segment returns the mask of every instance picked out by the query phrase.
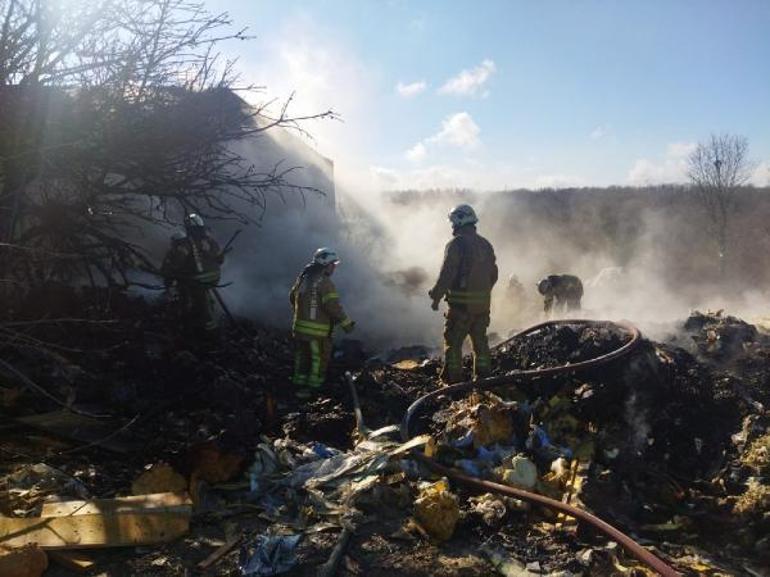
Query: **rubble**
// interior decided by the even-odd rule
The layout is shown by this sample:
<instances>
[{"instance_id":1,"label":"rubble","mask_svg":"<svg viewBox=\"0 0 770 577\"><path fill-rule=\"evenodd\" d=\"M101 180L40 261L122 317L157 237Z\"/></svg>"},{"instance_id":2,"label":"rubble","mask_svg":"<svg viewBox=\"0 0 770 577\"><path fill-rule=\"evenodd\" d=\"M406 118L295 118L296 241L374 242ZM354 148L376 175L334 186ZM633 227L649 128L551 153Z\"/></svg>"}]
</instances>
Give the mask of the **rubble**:
<instances>
[{"instance_id":1,"label":"rubble","mask_svg":"<svg viewBox=\"0 0 770 577\"><path fill-rule=\"evenodd\" d=\"M335 558L338 574L366 574L376 567L396 575L483 575L493 570L481 553L499 570L542 575L585 575L643 571L639 564L570 516L498 494L478 495L453 481L441 482L410 453L415 450L474 477L505 483L586 509L636 537L680 571L741 573L746 565L761 573L770 564L763 538L768 532L767 407L770 346L762 332L755 334L727 316L692 321L685 333L705 338L641 343L630 356L586 372L524 381L455 398L439 398L415 422L420 436L407 446L393 440L393 427L416 398L436 389L438 363L416 348L393 353L401 369L376 358L333 365L331 381L318 399L300 406L284 383L293 362L286 334L249 325L228 328L219 347L208 351L184 346L166 331L166 320L143 301L126 301L124 315L142 320L89 328L102 336L68 331L70 344L85 351L94 339L111 352L71 355L67 399L104 417L90 436L59 440L23 426L19 419L66 410L15 381L2 384L22 390L11 405L0 408L15 423L0 434L0 503L4 515L26 523L52 508L46 498L71 503L165 488L191 491L195 505L182 532L162 546L156 542L130 555L129 565L136 574L176 575L181 567L237 574L239 545L247 545L244 566L254 557L260 537L298 536L291 574L310 575ZM573 364L609 353L628 340L609 325L589 327L567 324L557 329L547 327L494 349L493 374L499 377L516 370ZM6 357L38 383L47 383L58 362L15 351ZM274 391L280 420L270 428L263 408L266 391ZM723 340L742 344L718 351L701 348L711 329ZM357 416L349 384L341 376L351 370L361 410ZM36 328L38 338L57 339L58 327L42 325ZM110 548L98 557L100 570L110 571ZM128 452L117 453L106 445L124 441ZM153 335L127 341L124 334ZM91 385L94 379L107 384L101 391ZM409 531L411 517L423 530ZM475 557L463 549L472 543Z\"/></svg>"}]
</instances>

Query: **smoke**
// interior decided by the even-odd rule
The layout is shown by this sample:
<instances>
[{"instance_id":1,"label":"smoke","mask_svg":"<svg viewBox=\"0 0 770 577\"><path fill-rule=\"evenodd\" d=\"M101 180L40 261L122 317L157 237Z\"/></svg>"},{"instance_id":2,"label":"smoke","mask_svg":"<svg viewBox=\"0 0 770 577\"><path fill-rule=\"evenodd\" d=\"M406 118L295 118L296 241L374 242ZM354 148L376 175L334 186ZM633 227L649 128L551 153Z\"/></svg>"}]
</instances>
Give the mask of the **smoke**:
<instances>
[{"instance_id":1,"label":"smoke","mask_svg":"<svg viewBox=\"0 0 770 577\"><path fill-rule=\"evenodd\" d=\"M729 287L719 282L713 247L705 221L683 187L517 191L482 193L458 190L409 191L398 193L369 193L337 184L332 163L296 136L276 128L259 138L233 144L243 156L266 171L281 161L283 168L298 167L289 177L296 185L313 187L323 192L272 191L260 226L247 227L238 238L224 268L222 294L234 312L279 327L289 328L291 313L287 292L317 247L332 246L344 261L333 277L349 315L358 323L355 337L364 340L371 350L422 343L430 348L440 346L443 316L431 310L427 292L436 278L451 231L446 215L458 202L471 202L480 216L479 232L494 244L501 278L493 293L491 331L504 335L545 319L535 283L548 274L566 273L578 275L586 285L581 317L632 320L649 334L663 331L664 323L683 318L694 308L726 308L736 314L765 316L770 263L756 260L758 246L768 256L767 233L747 237L745 230L764 221L753 221L749 210L736 225L733 260L736 268ZM214 233L223 243L237 227L229 223L213 223ZM508 287L509 276L516 275L524 291ZM237 210L254 211L254 207L242 206Z\"/></svg>"}]
</instances>

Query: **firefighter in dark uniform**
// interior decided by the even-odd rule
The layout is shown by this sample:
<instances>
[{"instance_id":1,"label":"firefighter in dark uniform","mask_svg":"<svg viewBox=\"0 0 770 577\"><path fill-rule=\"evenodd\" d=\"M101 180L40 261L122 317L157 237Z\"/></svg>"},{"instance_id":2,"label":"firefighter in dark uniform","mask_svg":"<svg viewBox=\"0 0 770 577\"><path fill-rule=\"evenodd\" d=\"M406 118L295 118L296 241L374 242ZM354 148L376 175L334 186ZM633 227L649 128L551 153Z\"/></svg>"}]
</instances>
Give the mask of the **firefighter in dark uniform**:
<instances>
[{"instance_id":1,"label":"firefighter in dark uniform","mask_svg":"<svg viewBox=\"0 0 770 577\"><path fill-rule=\"evenodd\" d=\"M544 296L544 312L548 314L562 310L571 311L580 310L582 297L584 291L582 282L577 276L565 274L558 275L550 275L539 282L537 286L539 293Z\"/></svg>"},{"instance_id":2,"label":"firefighter in dark uniform","mask_svg":"<svg viewBox=\"0 0 770 577\"><path fill-rule=\"evenodd\" d=\"M210 291L219 284L224 255L217 241L211 236L200 215L193 213L186 216L184 222L186 235L172 238L170 248L165 257L162 267L162 272L166 288L176 287L179 297L180 307L188 329L212 335L217 327L214 311L214 301Z\"/></svg>"},{"instance_id":3,"label":"firefighter in dark uniform","mask_svg":"<svg viewBox=\"0 0 770 577\"><path fill-rule=\"evenodd\" d=\"M433 309L437 311L440 300L445 298L448 304L444 333L444 365L440 379L446 383L453 383L463 380L462 361L462 346L466 337L470 337L474 357L473 372L475 378L483 378L489 375L491 368L491 360L486 328L490 325L490 311L491 291L498 279L498 270L492 244L476 232L477 216L471 205L462 204L453 209L448 216L452 225L453 237L446 245L444 259L439 277L435 285L429 292Z\"/></svg>"}]
</instances>

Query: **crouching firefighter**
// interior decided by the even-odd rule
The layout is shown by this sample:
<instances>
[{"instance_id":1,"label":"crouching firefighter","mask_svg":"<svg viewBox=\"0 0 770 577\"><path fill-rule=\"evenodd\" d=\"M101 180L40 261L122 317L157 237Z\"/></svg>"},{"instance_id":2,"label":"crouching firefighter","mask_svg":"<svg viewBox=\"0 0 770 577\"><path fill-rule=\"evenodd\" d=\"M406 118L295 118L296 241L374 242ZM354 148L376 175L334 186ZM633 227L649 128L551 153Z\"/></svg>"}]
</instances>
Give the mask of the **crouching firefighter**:
<instances>
[{"instance_id":1,"label":"crouching firefighter","mask_svg":"<svg viewBox=\"0 0 770 577\"><path fill-rule=\"evenodd\" d=\"M295 282L290 293L290 302L293 308L293 325L292 329L296 347L294 372L292 381L297 387L296 395L301 398L309 398L319 391L324 382L332 350L332 333L335 326L339 324L346 333L352 331L355 324L346 314L340 302L340 298L330 278L340 261L334 250L327 248L319 248L315 253L312 262L306 266Z\"/></svg>"},{"instance_id":2,"label":"crouching firefighter","mask_svg":"<svg viewBox=\"0 0 770 577\"><path fill-rule=\"evenodd\" d=\"M210 234L201 216L192 212L184 218L186 236L172 236L171 246L166 255L161 269L166 287L170 288L175 285L177 289L183 317L188 328L210 334L217 328L214 312L214 301L209 291L219 284L224 255L218 243Z\"/></svg>"},{"instance_id":3,"label":"crouching firefighter","mask_svg":"<svg viewBox=\"0 0 770 577\"><path fill-rule=\"evenodd\" d=\"M564 310L569 311L581 310L581 302L584 290L582 282L577 276L565 274L559 275L550 275L539 282L537 286L539 292L544 298L544 311L547 315Z\"/></svg>"},{"instance_id":4,"label":"crouching firefighter","mask_svg":"<svg viewBox=\"0 0 770 577\"><path fill-rule=\"evenodd\" d=\"M448 214L452 227L453 237L446 246L444 258L439 277L435 285L429 292L433 310L438 310L439 301L445 297L448 304L448 311L445 316L444 343L445 360L441 378L446 383L463 381L462 360L462 346L466 336L470 337L474 356L473 373L475 378L484 378L490 374L491 362L487 331L490 321L490 309L491 291L498 278L498 270L493 246L476 232L477 216L471 206L463 204L456 207Z\"/></svg>"}]
</instances>

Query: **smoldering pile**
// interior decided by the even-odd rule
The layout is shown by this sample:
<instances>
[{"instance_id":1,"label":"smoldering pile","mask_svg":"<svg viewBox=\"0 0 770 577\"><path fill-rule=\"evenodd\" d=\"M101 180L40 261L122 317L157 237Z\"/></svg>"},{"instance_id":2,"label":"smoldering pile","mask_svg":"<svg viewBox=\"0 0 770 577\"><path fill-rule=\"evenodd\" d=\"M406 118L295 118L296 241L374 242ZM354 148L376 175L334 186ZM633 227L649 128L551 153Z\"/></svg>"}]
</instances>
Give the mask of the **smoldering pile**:
<instances>
[{"instance_id":1,"label":"smoldering pile","mask_svg":"<svg viewBox=\"0 0 770 577\"><path fill-rule=\"evenodd\" d=\"M138 412L143 416L112 441L129 441L141 448L116 457L98 445L29 445L6 461L3 472L18 478L36 455L75 481L45 488L60 496L82 498L71 489L83 485L92 496L124 495L145 468L161 471L170 466L196 500L191 538L161 551L151 547L131 561L135 568L173 576L205 558L204 535L222 532L221 518L238 528L248 556L255 544L291 547L296 574L313 574L334 544L324 533L352 521L356 528L342 571L418 575L490 574L489 565L515 567L528 573L590 574L642 569L633 560L571 519L497 495L473 495L460 486L434 478L392 440L372 442L352 437L355 421L342 371L352 370L360 395L364 420L373 429L398 422L414 399L436 389L439 363L417 347L366 361L367 355L338 356L330 384L315 402L298 404L285 384L292 367L288 335L244 323L228 329L218 349L205 352L181 347L157 305L131 300L121 303L122 319L118 324L24 328L29 336L51 340L66 333L70 347L84 351L97 341L103 350L97 355L73 352L31 357L18 353L9 359L40 383L56 383L51 393L92 409L115 407L112 431ZM749 332L732 356L713 357L697 346L703 331L724 329L725 340L735 324L714 318L695 331L691 350L645 340L628 356L588 372L525 381L461 398L443 400L428 411L421 431L432 437L418 445L438 462L476 476L536 492L582 506L655 547L656 552L681 571L730 573L767 564L768 420L760 391L770 375L770 345L763 334ZM514 340L494 352L494 374L500 376L519 369L560 366L602 356L627 343L628 335L612 329L566 324ZM56 408L17 383L7 381L4 412L10 419ZM265 405L271 393L278 401L278 415L271 427ZM282 480L313 470L307 480L287 490ZM8 455L20 447L11 431L0 444ZM439 564L448 554L466 560L455 568ZM236 573L236 551L219 561ZM14 509L33 505L24 499L15 496ZM467 543L485 543L473 554L467 553ZM58 377L67 358L69 380Z\"/></svg>"}]
</instances>

